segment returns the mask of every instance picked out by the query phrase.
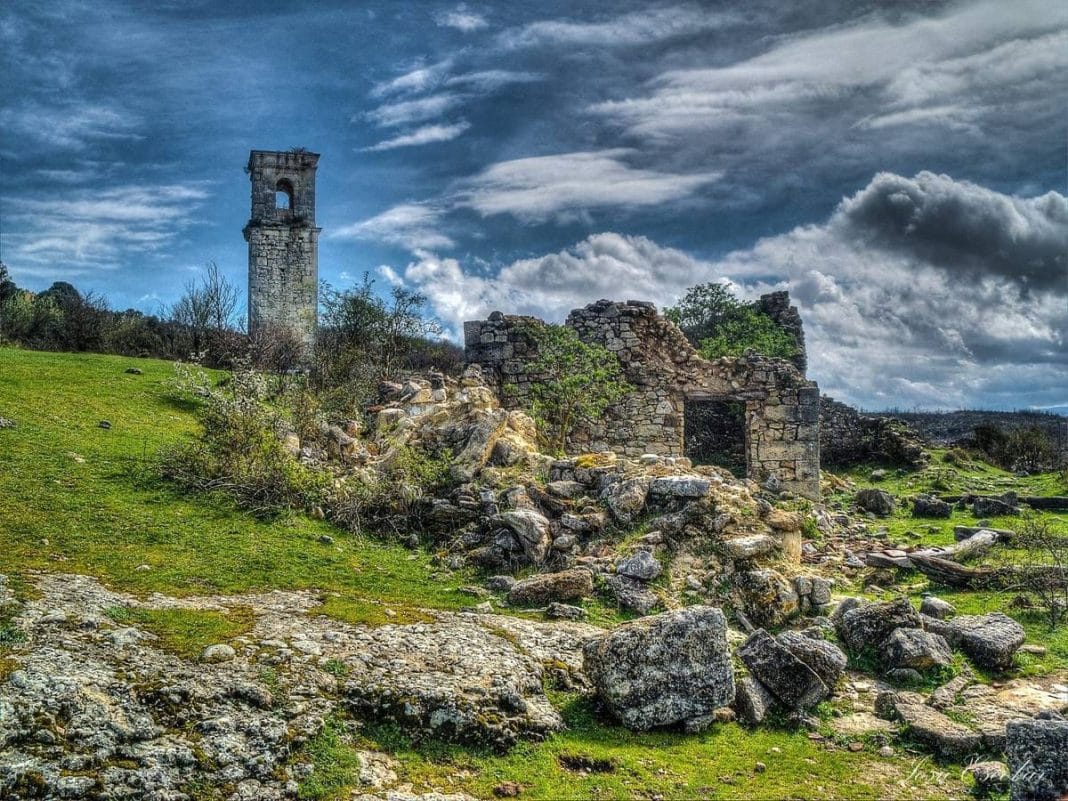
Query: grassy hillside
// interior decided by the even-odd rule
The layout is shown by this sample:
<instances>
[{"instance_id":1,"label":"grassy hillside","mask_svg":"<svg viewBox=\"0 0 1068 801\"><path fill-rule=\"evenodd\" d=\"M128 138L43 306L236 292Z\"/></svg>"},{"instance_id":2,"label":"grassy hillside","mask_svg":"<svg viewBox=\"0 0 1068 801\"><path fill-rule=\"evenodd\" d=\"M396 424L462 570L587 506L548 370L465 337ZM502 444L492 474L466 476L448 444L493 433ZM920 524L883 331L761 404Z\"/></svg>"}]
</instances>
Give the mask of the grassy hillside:
<instances>
[{"instance_id":1,"label":"grassy hillside","mask_svg":"<svg viewBox=\"0 0 1068 801\"><path fill-rule=\"evenodd\" d=\"M300 514L289 514L266 523L236 509L225 497L197 498L183 496L157 477L153 462L160 449L196 431L195 410L172 391L173 366L166 362L106 356L46 353L0 348L0 416L16 421L17 428L0 430L0 545L5 573L32 569L89 573L120 589L137 593L157 591L175 595L234 593L263 588L319 588L343 596L329 603L329 611L358 622L384 622L385 604L402 614L408 607L456 608L472 602L455 591L463 575L438 576L427 555L373 540L359 540ZM332 545L319 542L323 534L334 538ZM130 366L144 371L139 375L125 373Z\"/></svg>"},{"instance_id":2,"label":"grassy hillside","mask_svg":"<svg viewBox=\"0 0 1068 801\"><path fill-rule=\"evenodd\" d=\"M158 450L196 432L195 409L172 391L170 363L90 355L39 353L0 348L0 416L16 421L17 428L0 430L0 572L17 575L36 570L78 572L96 575L115 588L141 594L157 591L175 595L241 592L266 588L319 588L332 595L323 610L346 620L371 624L417 618L419 607L454 608L473 601L455 590L474 577L437 571L426 553L353 536L295 513L265 523L238 510L224 497L185 497L157 477L153 464ZM589 701L576 696L556 696L570 730L540 743L525 743L503 756L442 745L417 747L389 729L366 728L351 739L333 724L311 743L305 756L318 767L302 788L305 798L347 798L359 780L355 745L386 749L402 760L401 776L417 787L456 788L487 798L502 781L523 784L523 798L753 797L860 798L960 797L964 792L955 768L932 765L928 757L899 748L889 757L878 755L879 739L864 739L854 753L841 738L775 728L749 732L732 723L696 736L667 732L635 734L609 724ZM241 616L149 615L116 609L114 616L157 632L180 653L195 654L203 644L243 631ZM835 702L848 712L850 701L844 696ZM821 711L827 721L837 712L829 706ZM139 376L125 373L128 366L143 370ZM902 517L890 526L908 526Z\"/></svg>"}]
</instances>

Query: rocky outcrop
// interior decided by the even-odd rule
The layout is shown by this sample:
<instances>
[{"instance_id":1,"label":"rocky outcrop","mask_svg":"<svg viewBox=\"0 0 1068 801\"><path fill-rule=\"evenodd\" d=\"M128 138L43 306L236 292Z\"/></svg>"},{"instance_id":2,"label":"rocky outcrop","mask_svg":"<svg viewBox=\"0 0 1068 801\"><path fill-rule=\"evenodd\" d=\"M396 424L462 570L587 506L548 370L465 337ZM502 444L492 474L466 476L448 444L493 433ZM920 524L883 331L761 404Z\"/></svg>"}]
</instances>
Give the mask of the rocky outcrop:
<instances>
[{"instance_id":1,"label":"rocky outcrop","mask_svg":"<svg viewBox=\"0 0 1068 801\"><path fill-rule=\"evenodd\" d=\"M586 674L609 711L629 729L644 730L707 718L718 708L731 704L735 693L732 661L727 642L725 617L717 607L692 606L685 609L640 619L621 625L602 637L589 641L584 650Z\"/></svg>"},{"instance_id":2,"label":"rocky outcrop","mask_svg":"<svg viewBox=\"0 0 1068 801\"><path fill-rule=\"evenodd\" d=\"M92 792L115 798L177 798L192 783L235 788L233 798L277 799L294 797L303 768L294 765L301 748L336 710L349 709L361 718L392 721L411 734L480 743L495 748L561 728L561 719L544 694L547 671L581 685L582 646L602 631L579 623L542 623L493 615L434 613L435 622L370 628L350 625L315 614L321 600L313 591L176 599L156 595L147 601L110 591L85 576L53 575L37 578L39 597L23 604L13 621L27 639L4 654L13 663L6 681L0 682L0 797L80 797L90 785L73 779L92 778ZM234 654L219 662L175 656L149 631L112 621L108 610L125 607L225 611L238 607L251 610L254 620L250 632L225 644Z\"/></svg>"},{"instance_id":3,"label":"rocky outcrop","mask_svg":"<svg viewBox=\"0 0 1068 801\"><path fill-rule=\"evenodd\" d=\"M1016 652L1026 639L1023 627L1016 621L1000 612L995 612L980 616L964 615L953 618L948 624L951 642L966 654L980 667L993 670L1004 670L1010 666Z\"/></svg>"}]
</instances>

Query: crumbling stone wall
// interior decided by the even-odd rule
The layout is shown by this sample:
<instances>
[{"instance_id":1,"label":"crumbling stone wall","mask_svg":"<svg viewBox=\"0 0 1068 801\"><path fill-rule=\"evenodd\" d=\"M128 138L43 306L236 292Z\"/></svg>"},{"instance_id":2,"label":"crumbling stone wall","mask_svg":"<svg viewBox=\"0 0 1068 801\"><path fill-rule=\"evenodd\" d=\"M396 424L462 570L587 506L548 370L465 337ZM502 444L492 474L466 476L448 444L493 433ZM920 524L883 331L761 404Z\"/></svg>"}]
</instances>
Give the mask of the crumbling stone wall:
<instances>
[{"instance_id":1,"label":"crumbling stone wall","mask_svg":"<svg viewBox=\"0 0 1068 801\"><path fill-rule=\"evenodd\" d=\"M636 301L619 303L603 300L572 312L566 322L583 341L602 346L617 354L633 391L606 412L603 419L572 436L567 447L572 453L606 450L633 457L648 453L681 457L685 448L685 404L689 401L732 401L744 404L746 471L751 478L777 480L784 488L809 497L819 496L819 395L817 386L788 362L756 356L711 360L702 359L676 325L658 314L653 304ZM477 363L506 406L519 409L529 402L530 388L542 377L526 374L524 365L535 357L537 345L529 329L540 322L530 317L507 316L495 311L487 320L465 323L465 343L467 363Z\"/></svg>"},{"instance_id":2,"label":"crumbling stone wall","mask_svg":"<svg viewBox=\"0 0 1068 801\"><path fill-rule=\"evenodd\" d=\"M914 468L922 467L927 458L921 437L904 422L890 417L863 415L854 408L823 395L820 400L820 447L823 463L834 467L845 467L868 463L877 463Z\"/></svg>"},{"instance_id":3,"label":"crumbling stone wall","mask_svg":"<svg viewBox=\"0 0 1068 801\"><path fill-rule=\"evenodd\" d=\"M303 151L251 151L247 169L250 177L252 194L251 217L243 232L249 247L248 325L251 337L281 328L297 334L308 350L314 342L318 303L318 268L317 247L320 228L315 226L315 178L319 155ZM275 202L279 195L286 199L285 207Z\"/></svg>"}]
</instances>

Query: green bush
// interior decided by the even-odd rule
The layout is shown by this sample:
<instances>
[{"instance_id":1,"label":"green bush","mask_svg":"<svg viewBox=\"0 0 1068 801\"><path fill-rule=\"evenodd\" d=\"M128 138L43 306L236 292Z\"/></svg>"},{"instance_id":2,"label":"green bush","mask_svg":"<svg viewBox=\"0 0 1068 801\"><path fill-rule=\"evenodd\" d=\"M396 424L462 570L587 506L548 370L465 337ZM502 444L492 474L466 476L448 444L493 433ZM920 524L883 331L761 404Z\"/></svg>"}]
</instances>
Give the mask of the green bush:
<instances>
[{"instance_id":1,"label":"green bush","mask_svg":"<svg viewBox=\"0 0 1068 801\"><path fill-rule=\"evenodd\" d=\"M757 309L755 305L738 300L724 284L705 283L689 288L676 306L665 309L665 316L676 323L705 358L712 359L729 356L741 356L749 349L768 357L789 359L797 354L798 348L793 336L770 317Z\"/></svg>"},{"instance_id":2,"label":"green bush","mask_svg":"<svg viewBox=\"0 0 1068 801\"><path fill-rule=\"evenodd\" d=\"M180 364L178 393L205 399L199 412L204 431L196 441L177 445L162 454L162 471L164 476L190 489L201 491L222 490L233 496L240 506L260 516L268 516L288 508L305 508L322 502L330 485L329 476L304 466L283 447L280 435L291 427L279 409L267 402L268 382L263 375L247 371L235 372L226 388L207 388L204 375Z\"/></svg>"},{"instance_id":3,"label":"green bush","mask_svg":"<svg viewBox=\"0 0 1068 801\"><path fill-rule=\"evenodd\" d=\"M551 452L563 453L567 440L574 431L599 419L608 408L623 399L632 387L626 382L617 356L603 347L584 343L570 327L546 324L529 324L523 331L536 347L536 356L525 365L524 372L538 378L531 383L531 410L544 446ZM506 392L516 390L507 383L504 388Z\"/></svg>"}]
</instances>

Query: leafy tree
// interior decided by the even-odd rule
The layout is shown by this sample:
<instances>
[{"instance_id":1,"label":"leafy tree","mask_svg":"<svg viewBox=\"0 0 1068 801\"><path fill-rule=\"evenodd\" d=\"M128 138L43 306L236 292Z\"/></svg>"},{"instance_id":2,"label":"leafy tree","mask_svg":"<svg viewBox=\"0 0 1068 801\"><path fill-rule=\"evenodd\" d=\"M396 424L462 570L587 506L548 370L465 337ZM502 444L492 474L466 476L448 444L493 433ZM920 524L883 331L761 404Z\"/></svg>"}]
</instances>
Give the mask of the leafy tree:
<instances>
[{"instance_id":1,"label":"leafy tree","mask_svg":"<svg viewBox=\"0 0 1068 801\"><path fill-rule=\"evenodd\" d=\"M565 326L532 324L526 328L526 333L536 346L537 354L525 367L525 373L536 377L531 384L532 411L545 444L552 452L562 453L569 436L581 426L597 421L608 408L622 399L632 387L625 380L618 357L603 347L584 343L571 328Z\"/></svg>"},{"instance_id":2,"label":"leafy tree","mask_svg":"<svg viewBox=\"0 0 1068 801\"><path fill-rule=\"evenodd\" d=\"M798 352L792 336L767 315L748 305L742 305L734 316L723 321L712 336L701 340L699 350L705 358L712 359L727 356L740 356L751 349L766 357L790 358Z\"/></svg>"},{"instance_id":3,"label":"leafy tree","mask_svg":"<svg viewBox=\"0 0 1068 801\"><path fill-rule=\"evenodd\" d=\"M793 336L770 317L757 309L755 305L738 300L723 283L702 283L688 289L676 306L665 309L665 315L677 324L704 357L711 359L727 356L740 356L750 349L767 357L790 358L797 354L797 347Z\"/></svg>"}]
</instances>

